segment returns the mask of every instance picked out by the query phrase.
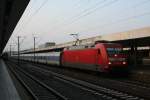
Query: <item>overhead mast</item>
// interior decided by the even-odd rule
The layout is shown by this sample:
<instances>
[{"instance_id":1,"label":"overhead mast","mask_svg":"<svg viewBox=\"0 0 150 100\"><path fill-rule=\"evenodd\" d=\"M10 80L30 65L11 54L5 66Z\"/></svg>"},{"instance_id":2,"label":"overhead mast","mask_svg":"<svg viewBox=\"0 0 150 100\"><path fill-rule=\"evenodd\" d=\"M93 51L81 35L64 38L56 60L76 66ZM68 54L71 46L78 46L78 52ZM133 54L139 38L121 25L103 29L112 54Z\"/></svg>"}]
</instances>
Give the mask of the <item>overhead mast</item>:
<instances>
[{"instance_id":1,"label":"overhead mast","mask_svg":"<svg viewBox=\"0 0 150 100\"><path fill-rule=\"evenodd\" d=\"M78 46L77 45L78 42L80 46L79 34L77 33L75 34L69 34L72 36L76 39L75 42L74 46Z\"/></svg>"}]
</instances>

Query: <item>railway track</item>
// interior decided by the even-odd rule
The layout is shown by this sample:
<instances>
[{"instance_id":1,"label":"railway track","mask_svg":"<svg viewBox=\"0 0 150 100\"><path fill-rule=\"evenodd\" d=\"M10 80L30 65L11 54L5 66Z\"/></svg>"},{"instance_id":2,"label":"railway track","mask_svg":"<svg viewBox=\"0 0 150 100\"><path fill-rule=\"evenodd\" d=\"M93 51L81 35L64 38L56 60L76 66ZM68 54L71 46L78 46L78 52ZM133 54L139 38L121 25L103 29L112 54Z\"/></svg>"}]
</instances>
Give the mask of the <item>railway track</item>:
<instances>
[{"instance_id":1,"label":"railway track","mask_svg":"<svg viewBox=\"0 0 150 100\"><path fill-rule=\"evenodd\" d=\"M96 75L96 74L92 72L93 73L89 73L96 77L98 77L103 80L107 80L117 82L131 84L138 87L149 88L150 88L150 83L146 82L148 83L142 82L141 80L137 81L139 80L134 80L127 77L122 77L124 78L120 77L122 78L118 77L111 77L111 78L107 76L105 77L106 76ZM73 73L79 73L79 75L81 71L75 69L74 71L74 69L70 69L66 68L65 70L61 71L59 71L63 69L56 67L52 67L47 65L39 64L41 65L34 63L30 62L30 64L35 65L39 67L43 66L41 67L47 70L51 70L51 69L55 72L59 72L57 73L63 72L68 70L68 72ZM24 64L28 62L24 61ZM83 70L82 73L84 73ZM87 74L86 71L85 74ZM61 73L64 74L66 73Z\"/></svg>"},{"instance_id":2,"label":"railway track","mask_svg":"<svg viewBox=\"0 0 150 100\"><path fill-rule=\"evenodd\" d=\"M46 77L50 75L49 73L46 73L40 70L36 70L36 71L30 68L31 69L26 68L22 68L19 66L18 68L20 69L16 72L19 73L24 73L29 74L26 76L29 76L43 83L48 86L51 86L52 80L48 79L49 78L55 78L55 80L59 81L59 85L63 83L67 84L66 86L62 88L64 92L65 91L67 92L67 87L71 87L69 86L73 87L68 89L72 91L71 95L73 95L73 94L75 95L70 97L70 94L69 93L62 93L64 96L64 94L68 95L65 97L70 100L75 100L79 99L83 100L87 99L85 100L118 100L118 97L112 96L109 95L103 92L104 93L101 93L89 88L90 87L81 86L80 84L74 83L70 81L70 82L67 80L57 77L58 76ZM58 86L60 89L60 85L59 87L56 83L55 86ZM37 86L35 90L38 90L38 88ZM79 95L77 99L76 96L78 95ZM78 88L80 90L75 90ZM75 94L74 91L77 91ZM37 99L40 100L44 100L42 99ZM50 100L52 99L47 99ZM14 71L14 68L13 69ZM71 98L72 97L74 98Z\"/></svg>"},{"instance_id":3,"label":"railway track","mask_svg":"<svg viewBox=\"0 0 150 100\"><path fill-rule=\"evenodd\" d=\"M31 73L35 72L34 71L36 72L45 74L46 73L48 74L49 73L53 75L54 77L55 75L55 78L63 82L65 82L72 85L79 87L83 89L83 88L89 91L92 91L93 93L101 95L101 97L106 97L104 100L106 100L106 98L108 99L112 99L115 98L113 99L124 100L145 100L142 98L137 96L131 95L125 92L123 92L109 88L106 88L102 86L89 83L90 82L80 80L66 76L50 71L40 68L34 66L30 66L30 68L24 67L23 69ZM39 77L38 75L36 76L35 74L35 77Z\"/></svg>"},{"instance_id":4,"label":"railway track","mask_svg":"<svg viewBox=\"0 0 150 100\"><path fill-rule=\"evenodd\" d=\"M73 77L73 78L86 81L87 82L98 85L98 86L102 86L112 89L117 90L121 92L124 92L128 94L135 95L135 96L144 98L148 100L150 99L150 94L149 96L150 90L150 88L148 84L144 84L141 82L134 81L130 80L122 80L124 81L120 80L122 81L119 80L106 78L103 77L103 78L95 76L87 75L87 74L85 75L82 73L83 74L79 73L74 73L72 71L70 72L69 70L69 73L73 73L74 74L69 75L67 72L67 76ZM63 70L61 68L59 72L58 67L56 72L56 70L54 71L53 69L53 73L54 72L61 74L66 74L62 72L65 72L63 71L65 70L61 71ZM41 68L41 67L47 70L51 70L51 68L50 67L46 68L47 66L46 67L42 65L38 66L36 64L36 66ZM92 77L89 79L87 78Z\"/></svg>"},{"instance_id":5,"label":"railway track","mask_svg":"<svg viewBox=\"0 0 150 100\"><path fill-rule=\"evenodd\" d=\"M89 73L97 77L98 76L100 78L104 79L108 80L106 79L110 80L120 82L131 84L132 84L136 86L144 87L145 88L150 88L150 83L146 82L142 82L142 80L141 80L137 81L139 80L134 80L129 78L125 76L124 75L122 80L122 76L120 79L120 77L116 77L115 75L115 77L111 77L111 78L108 76L104 77L106 76L96 75L95 72L91 72ZM39 67L42 65L43 68L44 66L44 69L51 70L51 68L58 69L58 70L62 70L62 69L57 67L53 67L43 64L45 65L42 64L41 63L40 66L39 65L35 63L30 62L30 64L34 65L39 66ZM76 73L77 72L78 73L79 72L80 74L81 70L73 69L71 68L67 69L69 68L65 68L65 70L69 70L71 72ZM28 63L26 61L23 63ZM63 71L59 71L57 72L61 72ZM85 73L86 75L86 71L84 71ZM82 72L83 74L83 71Z\"/></svg>"},{"instance_id":6,"label":"railway track","mask_svg":"<svg viewBox=\"0 0 150 100\"><path fill-rule=\"evenodd\" d=\"M139 81L131 79L127 78L129 77L124 77L123 75L123 78L121 77L122 78L118 77L110 77L108 76L104 77L106 76L97 75L94 73L95 74L91 73L89 73L93 76L95 77L93 78L97 78L97 77L102 80L108 80L106 81L116 82L121 84L121 83L125 84L123 83L129 84L133 84L131 85L143 88L147 88L150 89L150 84L148 83L146 83ZM76 70L72 69L74 70L70 69L72 70L68 69L63 70L64 71L60 71L63 69L61 69L57 67L53 68L55 67L51 67L46 65L47 66L43 65L40 65L40 66L37 64L30 63L33 65L35 65L39 67L43 66L41 67L47 70L51 70L55 72L60 73L65 71L67 72L67 71L66 70L68 70L68 71L69 72L72 73L78 73L78 74L82 73L81 77L82 76L84 76L84 74L87 75L86 71L85 73L77 70L75 69ZM64 74L65 74L65 73L61 73ZM69 75L70 76L68 73L67 73Z\"/></svg>"},{"instance_id":7,"label":"railway track","mask_svg":"<svg viewBox=\"0 0 150 100\"><path fill-rule=\"evenodd\" d=\"M26 88L30 93L32 96L33 100L68 100L67 98L57 92L46 85L42 83L30 75L24 72L25 71L18 70L17 66L15 69L13 66L13 69L11 65L9 68L12 73L14 74L24 87L26 87Z\"/></svg>"},{"instance_id":8,"label":"railway track","mask_svg":"<svg viewBox=\"0 0 150 100\"><path fill-rule=\"evenodd\" d=\"M113 80L117 81L121 83L121 82L124 83L131 84L135 86L145 88L149 88L150 90L150 84L141 82L136 80L126 79L115 79Z\"/></svg>"}]
</instances>

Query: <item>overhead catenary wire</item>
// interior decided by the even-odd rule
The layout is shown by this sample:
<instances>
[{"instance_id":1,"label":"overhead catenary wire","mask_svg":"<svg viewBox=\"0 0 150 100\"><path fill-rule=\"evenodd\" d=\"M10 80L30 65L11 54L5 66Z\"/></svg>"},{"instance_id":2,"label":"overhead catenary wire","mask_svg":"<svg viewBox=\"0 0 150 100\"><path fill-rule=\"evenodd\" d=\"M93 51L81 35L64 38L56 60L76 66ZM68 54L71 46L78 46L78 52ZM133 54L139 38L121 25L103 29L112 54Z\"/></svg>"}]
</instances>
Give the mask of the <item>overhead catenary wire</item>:
<instances>
[{"instance_id":1,"label":"overhead catenary wire","mask_svg":"<svg viewBox=\"0 0 150 100\"><path fill-rule=\"evenodd\" d=\"M130 20L135 18L144 16L149 15L150 15L150 12L144 12L144 13L132 16L118 20L111 23L112 24L120 23L121 22ZM107 25L111 25L109 24L104 24Z\"/></svg>"},{"instance_id":2,"label":"overhead catenary wire","mask_svg":"<svg viewBox=\"0 0 150 100\"><path fill-rule=\"evenodd\" d=\"M100 4L101 3L105 3L103 2L99 2L93 6L95 6L95 8L91 9L85 9L83 13L83 15L80 16L76 15L79 17L77 17L75 21L74 21L71 22L75 22L77 20L78 20L83 17L87 16L93 13L100 8L103 8L108 6L118 1L119 0L113 0L113 1L103 5L104 6L98 7L96 6ZM140 6L148 2L150 2L150 0L147 0L143 1L139 3L132 7L133 8L139 7ZM103 0L105 1L107 0ZM91 10L91 11L90 12L90 10ZM85 12L86 13L84 13L84 12Z\"/></svg>"},{"instance_id":3,"label":"overhead catenary wire","mask_svg":"<svg viewBox=\"0 0 150 100\"><path fill-rule=\"evenodd\" d=\"M98 6L99 2L96 7L92 9L89 9L89 11L87 11L73 20L69 23L66 24L70 24L69 25L74 23L83 18L84 17L85 17L93 13L98 10L102 9L109 6L118 1L119 0L114 0L112 1L107 3L101 6ZM102 3L104 3L103 1ZM104 0L104 1L105 1L106 0Z\"/></svg>"},{"instance_id":4,"label":"overhead catenary wire","mask_svg":"<svg viewBox=\"0 0 150 100\"><path fill-rule=\"evenodd\" d=\"M49 0L45 0L39 7L39 9L38 7L34 13L33 13L31 17L29 17L29 18L24 25L25 26L20 27L22 28L17 32L18 34L21 30L26 28L26 27L31 21L40 10L40 8L41 10L43 6L44 8L44 6L48 1Z\"/></svg>"},{"instance_id":5,"label":"overhead catenary wire","mask_svg":"<svg viewBox=\"0 0 150 100\"><path fill-rule=\"evenodd\" d=\"M28 9L32 9L34 6L35 5L30 6L31 3L34 3L35 4L37 0L31 0L30 3L25 11L22 16L24 16L24 18L28 17L29 15L30 12L31 14L31 10ZM15 41L16 35L14 39L11 39L17 46L17 42ZM19 28L17 32L15 32L15 33L19 33L20 32L22 28L20 30ZM25 14L27 10L28 10L28 14ZM16 27L15 30L17 29ZM12 36L11 35L11 37L12 37ZM10 42L10 41L9 40L9 42ZM13 33L13 34L14 34L14 33Z\"/></svg>"},{"instance_id":6,"label":"overhead catenary wire","mask_svg":"<svg viewBox=\"0 0 150 100\"><path fill-rule=\"evenodd\" d=\"M48 1L49 0L45 0L41 5L32 15L28 20L25 25L24 27L26 27L30 22L33 18L34 16L35 18L35 16L40 10L40 8L41 10L43 6L44 8L44 6Z\"/></svg>"},{"instance_id":7,"label":"overhead catenary wire","mask_svg":"<svg viewBox=\"0 0 150 100\"><path fill-rule=\"evenodd\" d=\"M65 20L60 23L60 25L54 27L54 28L57 27L61 27L61 26L70 24L71 22L76 20L80 17L84 15L84 14L89 12L89 11L98 7L99 6L100 6L107 1L109 0L103 0L98 2L97 2L93 5L87 8L75 15L70 18Z\"/></svg>"},{"instance_id":8,"label":"overhead catenary wire","mask_svg":"<svg viewBox=\"0 0 150 100\"><path fill-rule=\"evenodd\" d=\"M143 1L133 6L132 8L136 8L142 6L142 5L147 3L150 2L150 0L141 0Z\"/></svg>"},{"instance_id":9,"label":"overhead catenary wire","mask_svg":"<svg viewBox=\"0 0 150 100\"><path fill-rule=\"evenodd\" d=\"M106 26L112 23L113 24L119 22L119 23L124 21L127 20L131 19L142 16L149 15L149 13L147 11L146 13L139 15L135 15L128 18L124 18L120 20L114 21L116 22L111 22L107 24L102 25L102 27ZM141 2L133 6L132 8L137 8L135 7L141 6L146 3L149 2L150 2L150 0L146 0L146 1ZM88 13L83 16L81 16L81 18L88 15ZM71 21L73 22L68 25L70 25L74 23L76 21ZM66 26L65 24L64 26ZM139 6L139 4L140 4L140 5ZM131 9L131 8L130 7L130 9ZM120 11L120 13L121 13L121 12ZM90 14L90 13L89 12L89 14ZM79 19L80 19L80 18L79 17ZM77 18L77 20L78 20L78 19Z\"/></svg>"},{"instance_id":10,"label":"overhead catenary wire","mask_svg":"<svg viewBox=\"0 0 150 100\"><path fill-rule=\"evenodd\" d=\"M116 24L119 23L130 20L135 18L147 15L148 15L150 14L146 13L143 15L142 14L138 16L139 15L135 16L131 16L127 18L119 19L119 20L108 23L104 24L105 25L101 27L103 27L107 25L109 26L114 24L115 22ZM91 15L86 12L84 12L83 16L81 13L81 17L80 19L80 16L77 16L74 21L72 18L72 21L68 23L66 23L64 24L70 25L78 21L79 20L82 18L86 17L86 16ZM133 7L138 7L142 5L143 4L147 3L149 1L150 1L150 0L145 0L146 1L142 1L144 2L140 4L140 3ZM66 25L65 25L61 27L66 27ZM91 13L91 14L95 12L94 11L92 12ZM38 10L37 13L39 12ZM93 8L93 10L94 10L94 9ZM89 11L88 10L88 12L89 12ZM35 14L36 16L36 13ZM33 15L34 15L34 14L33 13ZM88 15L86 15L86 14L87 14ZM134 18L131 18L132 17ZM29 22L30 22L30 21L29 20Z\"/></svg>"},{"instance_id":11,"label":"overhead catenary wire","mask_svg":"<svg viewBox=\"0 0 150 100\"><path fill-rule=\"evenodd\" d=\"M58 27L64 26L63 25L68 23L73 20L77 18L90 10L95 8L95 7L99 6L107 1L108 0L103 0L98 2L97 2L93 5L85 9L84 9L77 14L76 14L72 16L68 19L61 20L61 22L59 22L59 24L55 26L54 25L52 29L51 27L52 30ZM75 4L75 6L81 2L81 0L79 0L77 4ZM82 8L76 7L80 10Z\"/></svg>"},{"instance_id":12,"label":"overhead catenary wire","mask_svg":"<svg viewBox=\"0 0 150 100\"><path fill-rule=\"evenodd\" d=\"M103 2L102 1L96 4L97 6L94 7L94 8L91 9L87 9L85 11L81 13L81 15L79 15L75 18L69 20L69 22L65 22L60 26L59 27L61 27L61 28L67 28L66 26L68 26L91 14L98 10L98 9L102 9L106 7L107 7L115 3L115 2L117 2L118 0L113 0L113 1L107 3L105 3L106 2L106 0L104 0ZM103 5L99 5L99 4L103 4ZM70 21L70 20L72 20ZM104 3L104 4L103 3Z\"/></svg>"},{"instance_id":13,"label":"overhead catenary wire","mask_svg":"<svg viewBox=\"0 0 150 100\"><path fill-rule=\"evenodd\" d=\"M40 38L36 43L38 46L39 44L39 43L44 39ZM83 0L81 0L77 1L78 2L74 5L77 6L79 4L81 4L79 3ZM44 5L48 0L42 3L44 4L41 5L45 6ZM39 10L34 14L35 15ZM41 9L41 7L38 8ZM32 17L33 17L33 16L32 15Z\"/></svg>"},{"instance_id":14,"label":"overhead catenary wire","mask_svg":"<svg viewBox=\"0 0 150 100\"><path fill-rule=\"evenodd\" d=\"M36 11L32 14L31 15L33 16L29 17L30 18L26 21L25 25L24 23L23 26L15 33L20 33L23 28L24 30L29 23L30 23L33 18L34 16L35 18L35 15L41 10L39 9L43 9L42 8L48 1L49 0L45 0ZM36 0L35 0L34 3L38 1ZM23 41L25 40L21 41L21 44ZM31 6L30 10L32 8ZM17 43L16 42L16 44L17 44Z\"/></svg>"},{"instance_id":15,"label":"overhead catenary wire","mask_svg":"<svg viewBox=\"0 0 150 100\"><path fill-rule=\"evenodd\" d=\"M82 1L83 0L81 0L77 1L78 2L74 5L76 6L79 6Z\"/></svg>"},{"instance_id":16,"label":"overhead catenary wire","mask_svg":"<svg viewBox=\"0 0 150 100\"><path fill-rule=\"evenodd\" d=\"M118 24L122 22L128 21L136 18L145 16L150 15L150 12L143 12L145 13L134 15L135 16L130 16L125 18L119 19L119 20L107 23L100 26L99 27L99 28L103 28L111 26L111 25ZM89 30L84 30L84 32L87 31Z\"/></svg>"},{"instance_id":17,"label":"overhead catenary wire","mask_svg":"<svg viewBox=\"0 0 150 100\"><path fill-rule=\"evenodd\" d=\"M107 1L108 0L104 0L100 1L95 3L97 4L92 5L92 6L85 9L76 15L70 18L70 20L75 19L76 19L77 16L77 18L83 15L85 14L83 13L87 13L91 10L96 8Z\"/></svg>"},{"instance_id":18,"label":"overhead catenary wire","mask_svg":"<svg viewBox=\"0 0 150 100\"><path fill-rule=\"evenodd\" d=\"M130 16L126 18L120 19L119 20L107 23L99 27L103 27L108 25L108 26L112 25L116 23L116 24L119 23L130 20L136 18L144 16L149 15L148 11L147 13L137 14L139 15ZM143 1L134 5L132 8L133 8L136 7L134 8L141 6L150 1L150 0L145 0L147 1ZM71 24L66 24L66 25L61 26L64 27L68 27L66 26ZM140 5L139 6L139 4L140 4ZM86 15L85 14L85 16L86 16ZM83 15L83 17L84 17L84 16Z\"/></svg>"},{"instance_id":19,"label":"overhead catenary wire","mask_svg":"<svg viewBox=\"0 0 150 100\"><path fill-rule=\"evenodd\" d=\"M31 12L34 7L34 6L36 3L37 0L34 0L30 1L30 2L27 8L23 14L22 16L24 16L22 17L27 19L28 22L27 16L28 17L30 18L30 13L32 16ZM19 30L15 33L19 33L20 32L22 28L18 29ZM32 4L33 2L34 4L34 5ZM24 22L26 22L25 19ZM22 24L23 25L26 23ZM32 6L31 7L31 5L32 5Z\"/></svg>"}]
</instances>

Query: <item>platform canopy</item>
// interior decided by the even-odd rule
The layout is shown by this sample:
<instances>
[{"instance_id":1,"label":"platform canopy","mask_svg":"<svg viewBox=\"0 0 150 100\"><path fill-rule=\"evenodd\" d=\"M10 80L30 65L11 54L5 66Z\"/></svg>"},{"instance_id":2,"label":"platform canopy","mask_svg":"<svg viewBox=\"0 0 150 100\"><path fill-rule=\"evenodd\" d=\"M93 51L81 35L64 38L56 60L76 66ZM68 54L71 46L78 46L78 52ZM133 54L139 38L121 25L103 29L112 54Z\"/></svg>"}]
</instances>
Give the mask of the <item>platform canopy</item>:
<instances>
[{"instance_id":1,"label":"platform canopy","mask_svg":"<svg viewBox=\"0 0 150 100\"><path fill-rule=\"evenodd\" d=\"M120 40L114 41L112 42L119 43L120 43L124 45L124 47L128 47L135 46L139 47L150 46L150 37L142 37L140 38L136 38L124 40Z\"/></svg>"},{"instance_id":2,"label":"platform canopy","mask_svg":"<svg viewBox=\"0 0 150 100\"><path fill-rule=\"evenodd\" d=\"M6 45L14 29L22 15L30 0L0 0L0 55L3 52L4 48Z\"/></svg>"}]
</instances>

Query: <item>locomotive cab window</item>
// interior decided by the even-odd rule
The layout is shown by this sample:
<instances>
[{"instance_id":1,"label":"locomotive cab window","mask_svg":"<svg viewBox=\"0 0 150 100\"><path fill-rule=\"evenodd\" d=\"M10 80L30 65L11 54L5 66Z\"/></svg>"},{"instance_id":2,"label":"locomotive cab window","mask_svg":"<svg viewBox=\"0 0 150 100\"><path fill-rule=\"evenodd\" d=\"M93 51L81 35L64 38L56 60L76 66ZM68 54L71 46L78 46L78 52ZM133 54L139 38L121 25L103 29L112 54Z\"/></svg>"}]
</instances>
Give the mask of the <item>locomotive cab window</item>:
<instances>
[{"instance_id":1,"label":"locomotive cab window","mask_svg":"<svg viewBox=\"0 0 150 100\"><path fill-rule=\"evenodd\" d=\"M122 54L123 52L122 48L107 48L107 51L109 55L116 54Z\"/></svg>"}]
</instances>

